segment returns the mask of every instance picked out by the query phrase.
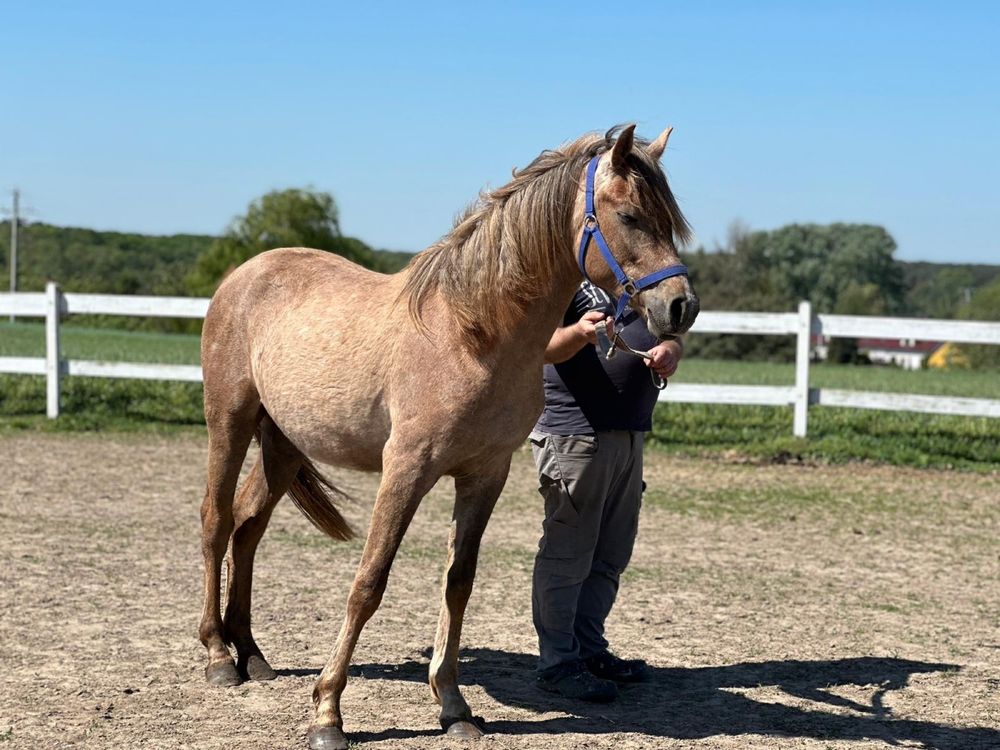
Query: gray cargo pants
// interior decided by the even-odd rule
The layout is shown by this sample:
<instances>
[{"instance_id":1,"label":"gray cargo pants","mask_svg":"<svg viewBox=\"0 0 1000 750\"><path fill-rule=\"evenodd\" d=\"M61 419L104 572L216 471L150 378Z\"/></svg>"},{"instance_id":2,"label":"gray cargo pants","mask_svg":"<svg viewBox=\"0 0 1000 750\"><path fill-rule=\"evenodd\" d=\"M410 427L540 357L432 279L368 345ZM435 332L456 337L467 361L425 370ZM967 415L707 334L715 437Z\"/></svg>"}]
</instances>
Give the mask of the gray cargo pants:
<instances>
[{"instance_id":1,"label":"gray cargo pants","mask_svg":"<svg viewBox=\"0 0 1000 750\"><path fill-rule=\"evenodd\" d=\"M629 563L637 530L642 491L642 461L644 433L631 431L603 431L593 435L560 436L534 432L530 437L545 505L545 520L534 567L532 601L534 625L539 639L539 673L544 673L562 664L602 652L608 645L604 637L604 623L614 603L621 574Z\"/></svg>"}]
</instances>

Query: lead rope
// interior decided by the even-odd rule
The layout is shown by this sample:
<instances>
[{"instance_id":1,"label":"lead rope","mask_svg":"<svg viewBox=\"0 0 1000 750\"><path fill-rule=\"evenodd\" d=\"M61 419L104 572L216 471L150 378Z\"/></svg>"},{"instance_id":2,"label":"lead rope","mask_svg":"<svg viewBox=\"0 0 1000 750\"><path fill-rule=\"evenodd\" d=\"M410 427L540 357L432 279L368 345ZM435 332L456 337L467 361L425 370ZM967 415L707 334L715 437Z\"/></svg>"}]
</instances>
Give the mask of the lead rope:
<instances>
[{"instance_id":1,"label":"lead rope","mask_svg":"<svg viewBox=\"0 0 1000 750\"><path fill-rule=\"evenodd\" d=\"M613 322L609 324L609 320L604 320L605 334L610 343L609 347L605 355L605 359L609 360L614 357L618 350L621 350L648 361L653 357L647 353L634 349L621 339L621 331L616 328ZM650 367L649 371L654 387L662 391L667 387L667 380L663 378Z\"/></svg>"}]
</instances>

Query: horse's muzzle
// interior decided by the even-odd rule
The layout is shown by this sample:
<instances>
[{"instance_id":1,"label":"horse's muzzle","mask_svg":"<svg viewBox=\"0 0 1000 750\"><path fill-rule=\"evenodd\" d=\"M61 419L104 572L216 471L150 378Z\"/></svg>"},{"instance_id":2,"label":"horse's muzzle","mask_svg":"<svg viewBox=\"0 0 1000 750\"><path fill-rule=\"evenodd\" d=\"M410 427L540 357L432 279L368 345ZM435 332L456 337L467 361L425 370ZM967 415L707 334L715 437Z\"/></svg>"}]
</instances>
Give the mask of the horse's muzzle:
<instances>
[{"instance_id":1,"label":"horse's muzzle","mask_svg":"<svg viewBox=\"0 0 1000 750\"><path fill-rule=\"evenodd\" d=\"M660 294L650 295L654 298L647 301L647 326L651 333L661 340L686 333L692 326L698 314L700 307L699 298L686 282L683 290Z\"/></svg>"}]
</instances>

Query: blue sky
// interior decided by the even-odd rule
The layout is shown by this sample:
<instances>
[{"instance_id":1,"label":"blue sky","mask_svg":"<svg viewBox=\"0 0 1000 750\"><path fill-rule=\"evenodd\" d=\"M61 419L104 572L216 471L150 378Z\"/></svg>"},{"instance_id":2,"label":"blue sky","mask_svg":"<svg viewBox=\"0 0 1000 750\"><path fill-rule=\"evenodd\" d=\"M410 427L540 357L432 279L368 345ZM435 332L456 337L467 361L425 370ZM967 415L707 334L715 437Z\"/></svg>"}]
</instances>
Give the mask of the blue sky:
<instances>
[{"instance_id":1,"label":"blue sky","mask_svg":"<svg viewBox=\"0 0 1000 750\"><path fill-rule=\"evenodd\" d=\"M310 185L336 195L344 231L384 249L420 250L449 229L454 216L485 184L499 185L543 149L619 122L635 121L650 138L668 124L676 126L664 164L701 245L722 243L733 219L764 230L792 222L856 221L882 224L896 237L901 259L1000 263L1000 2L509 3L222 3L48 2L36 0L6 6L0 37L0 190L20 187L34 219L60 224L161 233L218 232L255 197L272 188Z\"/></svg>"}]
</instances>

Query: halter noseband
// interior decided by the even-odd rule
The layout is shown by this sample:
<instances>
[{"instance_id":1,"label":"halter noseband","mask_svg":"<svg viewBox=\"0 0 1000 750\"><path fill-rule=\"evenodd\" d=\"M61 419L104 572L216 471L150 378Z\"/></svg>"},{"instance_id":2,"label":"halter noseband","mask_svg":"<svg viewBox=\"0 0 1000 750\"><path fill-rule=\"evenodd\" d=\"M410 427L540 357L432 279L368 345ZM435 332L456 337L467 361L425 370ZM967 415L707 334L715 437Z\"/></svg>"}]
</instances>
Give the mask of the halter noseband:
<instances>
[{"instance_id":1,"label":"halter noseband","mask_svg":"<svg viewBox=\"0 0 1000 750\"><path fill-rule=\"evenodd\" d=\"M688 274L688 268L682 264L673 264L633 281L625 273L614 257L600 229L594 204L595 176L601 155L597 155L592 158L587 167L585 213L583 228L578 254L578 265L585 279L590 280L585 267L587 253L591 237L595 241L605 260L624 290L618 300L614 318L615 325L620 320L632 297L668 278Z\"/></svg>"}]
</instances>

